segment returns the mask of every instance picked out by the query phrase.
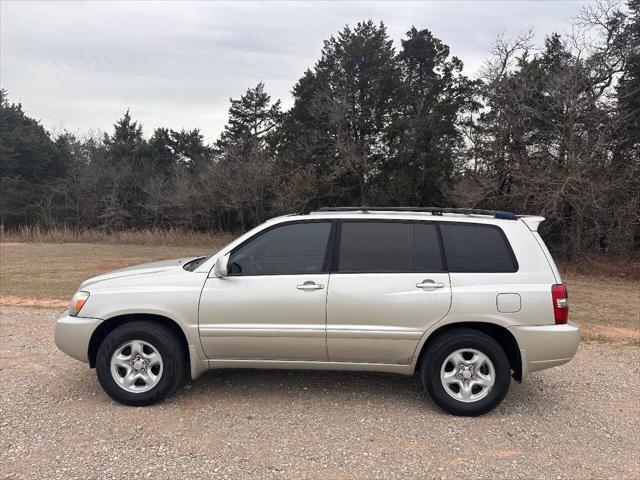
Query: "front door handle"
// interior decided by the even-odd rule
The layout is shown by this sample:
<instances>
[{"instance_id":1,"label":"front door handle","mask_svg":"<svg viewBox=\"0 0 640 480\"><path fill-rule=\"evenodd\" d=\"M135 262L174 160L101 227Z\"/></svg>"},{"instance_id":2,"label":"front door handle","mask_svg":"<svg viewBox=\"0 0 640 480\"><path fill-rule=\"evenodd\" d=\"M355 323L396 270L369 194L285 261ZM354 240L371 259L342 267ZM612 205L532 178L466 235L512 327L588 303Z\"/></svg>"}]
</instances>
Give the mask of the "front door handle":
<instances>
[{"instance_id":1,"label":"front door handle","mask_svg":"<svg viewBox=\"0 0 640 480\"><path fill-rule=\"evenodd\" d=\"M426 279L421 282L422 283L417 283L416 286L417 288L426 289L444 288L444 283L440 282L434 282L434 281L430 279Z\"/></svg>"},{"instance_id":2,"label":"front door handle","mask_svg":"<svg viewBox=\"0 0 640 480\"><path fill-rule=\"evenodd\" d=\"M324 285L320 284L316 284L315 282L311 281L307 281L302 284L298 285L297 288L299 290L306 290L304 291L311 290L319 290L324 288Z\"/></svg>"}]
</instances>

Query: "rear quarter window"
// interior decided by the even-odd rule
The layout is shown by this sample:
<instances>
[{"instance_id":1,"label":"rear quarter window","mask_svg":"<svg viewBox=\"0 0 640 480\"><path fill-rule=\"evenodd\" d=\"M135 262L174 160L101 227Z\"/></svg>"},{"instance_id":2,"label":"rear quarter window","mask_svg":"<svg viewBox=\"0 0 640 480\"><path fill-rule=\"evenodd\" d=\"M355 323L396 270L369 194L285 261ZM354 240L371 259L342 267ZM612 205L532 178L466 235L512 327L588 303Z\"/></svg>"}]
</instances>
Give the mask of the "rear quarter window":
<instances>
[{"instance_id":1,"label":"rear quarter window","mask_svg":"<svg viewBox=\"0 0 640 480\"><path fill-rule=\"evenodd\" d=\"M487 273L509 273L518 271L518 265L505 235L499 227L488 225L445 223L443 222L440 226L447 265L449 272Z\"/></svg>"}]
</instances>

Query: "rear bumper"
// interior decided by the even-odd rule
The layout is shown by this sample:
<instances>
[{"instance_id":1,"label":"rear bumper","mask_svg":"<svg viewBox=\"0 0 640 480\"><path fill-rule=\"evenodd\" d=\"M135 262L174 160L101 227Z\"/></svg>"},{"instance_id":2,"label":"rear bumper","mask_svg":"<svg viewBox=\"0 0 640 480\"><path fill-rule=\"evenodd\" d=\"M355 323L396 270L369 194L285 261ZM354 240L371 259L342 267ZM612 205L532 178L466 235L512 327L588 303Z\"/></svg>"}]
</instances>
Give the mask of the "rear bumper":
<instances>
[{"instance_id":1,"label":"rear bumper","mask_svg":"<svg viewBox=\"0 0 640 480\"><path fill-rule=\"evenodd\" d=\"M93 318L75 317L69 316L66 311L56 320L54 334L55 342L59 349L70 356L86 363L89 363L88 353L88 349L91 336L98 325L102 320Z\"/></svg>"},{"instance_id":2,"label":"rear bumper","mask_svg":"<svg viewBox=\"0 0 640 480\"><path fill-rule=\"evenodd\" d=\"M580 339L580 329L573 321L565 325L521 326L513 326L508 329L514 336L519 346L522 363L522 379L533 372L564 364L571 360L577 351Z\"/></svg>"}]
</instances>

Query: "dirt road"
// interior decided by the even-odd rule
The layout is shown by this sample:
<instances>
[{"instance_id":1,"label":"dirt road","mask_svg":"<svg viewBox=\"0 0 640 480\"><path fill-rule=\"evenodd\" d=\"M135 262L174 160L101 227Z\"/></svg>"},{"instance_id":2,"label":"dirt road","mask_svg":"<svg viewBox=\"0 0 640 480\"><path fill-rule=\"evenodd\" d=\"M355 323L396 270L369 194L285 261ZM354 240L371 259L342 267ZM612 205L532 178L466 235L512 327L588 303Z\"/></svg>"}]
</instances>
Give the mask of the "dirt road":
<instances>
[{"instance_id":1,"label":"dirt road","mask_svg":"<svg viewBox=\"0 0 640 480\"><path fill-rule=\"evenodd\" d=\"M495 411L481 418L456 418L442 413L422 392L415 378L377 374L267 371L215 371L188 385L160 406L141 408L126 407L113 403L100 389L93 370L59 352L53 343L52 328L57 311L48 309L2 307L0 318L0 478L486 478L562 479L567 478L640 478L640 349L636 346L605 343L584 343L570 364L531 376L523 385L513 383L506 401Z\"/></svg>"}]
</instances>

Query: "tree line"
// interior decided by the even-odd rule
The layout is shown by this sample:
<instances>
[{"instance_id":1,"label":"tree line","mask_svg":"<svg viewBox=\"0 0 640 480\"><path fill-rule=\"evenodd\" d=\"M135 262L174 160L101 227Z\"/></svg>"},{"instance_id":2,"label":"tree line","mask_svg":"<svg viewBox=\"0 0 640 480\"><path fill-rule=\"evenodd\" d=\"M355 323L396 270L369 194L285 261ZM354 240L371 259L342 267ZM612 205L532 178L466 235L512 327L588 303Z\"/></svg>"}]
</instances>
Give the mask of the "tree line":
<instances>
[{"instance_id":1,"label":"tree line","mask_svg":"<svg viewBox=\"0 0 640 480\"><path fill-rule=\"evenodd\" d=\"M128 109L108 133L79 135L65 132L52 136L18 104L10 102L7 90L0 90L0 221L6 230L32 224L46 227L97 228L109 231L144 228L235 231L249 228L274 215L305 211L324 206L450 206L498 209L546 216L544 235L556 253L570 257L596 252L612 255L638 255L640 237L640 0L631 0L625 5L609 2L586 8L577 19L572 34L549 34L542 48L535 49L530 32L514 38L498 37L477 79L464 75L462 61L428 30L411 27L396 49L383 25L369 20L345 28L324 42L319 60L293 85L293 105L288 111L270 97L262 82L230 102L228 122L217 141L209 144L199 130L156 129L147 139Z\"/></svg>"}]
</instances>

